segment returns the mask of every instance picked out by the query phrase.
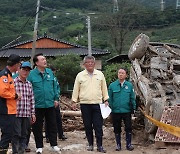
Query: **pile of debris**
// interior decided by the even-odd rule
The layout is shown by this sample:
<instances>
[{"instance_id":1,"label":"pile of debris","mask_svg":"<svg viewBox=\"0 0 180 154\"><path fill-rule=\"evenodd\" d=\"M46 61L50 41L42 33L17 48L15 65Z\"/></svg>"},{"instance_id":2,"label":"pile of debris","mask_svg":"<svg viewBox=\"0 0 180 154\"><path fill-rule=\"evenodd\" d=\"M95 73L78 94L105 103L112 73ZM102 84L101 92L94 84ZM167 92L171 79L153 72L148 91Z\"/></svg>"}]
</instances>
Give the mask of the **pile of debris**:
<instances>
[{"instance_id":1,"label":"pile of debris","mask_svg":"<svg viewBox=\"0 0 180 154\"><path fill-rule=\"evenodd\" d=\"M77 106L77 110L76 111L72 110L71 103L71 99L69 99L69 98L65 96L61 96L60 103L60 109L62 117L63 129L66 132L77 130L83 130L84 128L83 121L82 121L80 108L81 107Z\"/></svg>"},{"instance_id":2,"label":"pile of debris","mask_svg":"<svg viewBox=\"0 0 180 154\"><path fill-rule=\"evenodd\" d=\"M132 66L130 72L131 79L135 89L136 95L139 96L141 103L144 107L147 114L151 116L155 119L160 120L163 111L166 106L171 106L175 105L180 104L180 45L153 42L149 42L149 37L144 34L140 34L134 41L130 48L128 56L132 63ZM145 129L147 133L156 133L157 127L150 121L145 118Z\"/></svg>"},{"instance_id":3,"label":"pile of debris","mask_svg":"<svg viewBox=\"0 0 180 154\"><path fill-rule=\"evenodd\" d=\"M78 104L76 111L72 110L71 103L71 99L65 96L61 96L60 107L61 114L62 116L63 130L66 132L77 130L84 130L84 127L83 122L81 116L80 106ZM138 130L140 130L144 128L144 125L142 123L142 118L134 118L133 121L133 129ZM108 118L104 120L104 126L107 127L112 127L112 120L110 115Z\"/></svg>"}]
</instances>

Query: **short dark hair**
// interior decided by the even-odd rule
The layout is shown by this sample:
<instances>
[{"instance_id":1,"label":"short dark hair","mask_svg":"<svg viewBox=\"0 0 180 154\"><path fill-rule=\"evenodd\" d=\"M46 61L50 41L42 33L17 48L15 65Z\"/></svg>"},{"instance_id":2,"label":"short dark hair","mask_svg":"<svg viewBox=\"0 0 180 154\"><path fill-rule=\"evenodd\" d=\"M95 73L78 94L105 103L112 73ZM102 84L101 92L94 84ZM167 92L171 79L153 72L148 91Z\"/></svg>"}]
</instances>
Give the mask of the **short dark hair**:
<instances>
[{"instance_id":1,"label":"short dark hair","mask_svg":"<svg viewBox=\"0 0 180 154\"><path fill-rule=\"evenodd\" d=\"M16 64L17 63L15 63L11 61L7 61L7 65L10 66L12 66Z\"/></svg>"},{"instance_id":2,"label":"short dark hair","mask_svg":"<svg viewBox=\"0 0 180 154\"><path fill-rule=\"evenodd\" d=\"M18 63L20 63L20 59L21 60L19 55L13 54L11 54L8 59L7 62L7 63L8 66L12 66Z\"/></svg>"},{"instance_id":3,"label":"short dark hair","mask_svg":"<svg viewBox=\"0 0 180 154\"><path fill-rule=\"evenodd\" d=\"M37 60L38 62L38 58L37 57L39 56L43 56L43 53L40 53L36 54L33 58L34 68L36 65Z\"/></svg>"},{"instance_id":4,"label":"short dark hair","mask_svg":"<svg viewBox=\"0 0 180 154\"><path fill-rule=\"evenodd\" d=\"M128 69L125 67L119 67L118 71L121 69L125 71L127 75L128 73Z\"/></svg>"}]
</instances>

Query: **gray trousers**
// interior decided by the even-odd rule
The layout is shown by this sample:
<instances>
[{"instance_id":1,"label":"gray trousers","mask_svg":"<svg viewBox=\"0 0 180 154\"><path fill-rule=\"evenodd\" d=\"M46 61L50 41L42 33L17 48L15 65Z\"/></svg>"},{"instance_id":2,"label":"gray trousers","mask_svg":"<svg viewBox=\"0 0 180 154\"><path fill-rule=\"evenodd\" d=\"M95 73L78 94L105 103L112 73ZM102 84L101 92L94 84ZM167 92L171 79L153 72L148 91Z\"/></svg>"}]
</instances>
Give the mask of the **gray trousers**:
<instances>
[{"instance_id":1,"label":"gray trousers","mask_svg":"<svg viewBox=\"0 0 180 154\"><path fill-rule=\"evenodd\" d=\"M29 119L28 117L17 117L15 121L14 127L13 130L12 145L12 150L13 154L18 153L18 154L22 153L20 154L24 153L26 147L27 135L28 133Z\"/></svg>"},{"instance_id":2,"label":"gray trousers","mask_svg":"<svg viewBox=\"0 0 180 154\"><path fill-rule=\"evenodd\" d=\"M8 147L9 147L9 143L11 143L12 139L13 132L13 128L16 117L15 117L16 115L14 114L10 115L12 114L7 115L9 114L0 114L0 126L1 130L0 135L1 133L0 147L0 151L7 151Z\"/></svg>"}]
</instances>

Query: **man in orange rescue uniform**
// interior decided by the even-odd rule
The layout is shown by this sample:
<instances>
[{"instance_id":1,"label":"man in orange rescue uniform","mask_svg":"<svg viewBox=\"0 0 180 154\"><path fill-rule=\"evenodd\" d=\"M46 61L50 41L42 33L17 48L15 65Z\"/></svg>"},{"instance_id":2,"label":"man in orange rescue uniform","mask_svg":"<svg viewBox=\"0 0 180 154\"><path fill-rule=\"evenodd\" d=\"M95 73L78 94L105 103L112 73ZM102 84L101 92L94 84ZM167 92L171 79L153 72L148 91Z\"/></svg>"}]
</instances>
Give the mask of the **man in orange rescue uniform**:
<instances>
[{"instance_id":1,"label":"man in orange rescue uniform","mask_svg":"<svg viewBox=\"0 0 180 154\"><path fill-rule=\"evenodd\" d=\"M16 94L13 80L12 76L12 72L16 72L19 69L20 65L20 56L13 54L8 58L7 62L7 66L0 72L0 127L1 131L0 150L0 154L6 154L9 146L10 141L11 143L13 129L14 121L16 117L16 100L19 99L20 99L20 95Z\"/></svg>"}]
</instances>

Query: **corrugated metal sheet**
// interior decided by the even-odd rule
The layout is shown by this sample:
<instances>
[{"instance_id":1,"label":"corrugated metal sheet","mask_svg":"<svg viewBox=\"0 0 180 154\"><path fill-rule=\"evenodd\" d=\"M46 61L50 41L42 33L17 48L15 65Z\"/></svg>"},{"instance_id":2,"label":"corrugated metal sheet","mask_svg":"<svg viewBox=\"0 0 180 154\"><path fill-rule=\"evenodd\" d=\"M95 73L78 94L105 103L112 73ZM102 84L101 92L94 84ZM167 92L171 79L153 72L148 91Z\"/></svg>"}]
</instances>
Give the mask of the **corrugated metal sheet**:
<instances>
[{"instance_id":1,"label":"corrugated metal sheet","mask_svg":"<svg viewBox=\"0 0 180 154\"><path fill-rule=\"evenodd\" d=\"M82 55L88 55L88 48L83 46L72 44L68 42L60 40L47 36L41 36L43 37L38 37L37 42L36 54L39 53L43 53L43 55L49 57L47 56L53 57L51 56L56 56L60 55L61 56L71 54ZM0 51L0 57L8 57L12 54L16 54L21 56L22 57L31 57L32 47L32 40L26 40L28 41L21 42L5 48L2 48ZM92 48L92 54L95 55L102 55L109 54L110 52L106 50L96 49L97 48ZM39 45L37 44L40 43ZM48 43L50 44L45 44Z\"/></svg>"},{"instance_id":2,"label":"corrugated metal sheet","mask_svg":"<svg viewBox=\"0 0 180 154\"><path fill-rule=\"evenodd\" d=\"M165 108L162 115L161 120L161 122L171 125L180 127L180 105L177 105L173 106L169 106L165 107ZM180 138L177 137L159 128L158 129L155 137L155 141L167 142L176 143L180 143Z\"/></svg>"},{"instance_id":3,"label":"corrugated metal sheet","mask_svg":"<svg viewBox=\"0 0 180 154\"><path fill-rule=\"evenodd\" d=\"M39 49L41 48L36 49L36 54L39 53L43 53L43 55L48 57L49 56L59 56L59 55L61 56L70 54L83 55L87 55L88 53L88 49L86 48L76 48L78 47L74 48L60 49L54 49L56 48L50 49L43 48ZM31 57L31 55L32 49L24 49L10 48L12 49L8 49L0 51L0 57L8 57L12 54L16 54L21 56L22 57ZM92 49L92 54L95 55L102 55L109 54L110 52L106 50Z\"/></svg>"}]
</instances>

